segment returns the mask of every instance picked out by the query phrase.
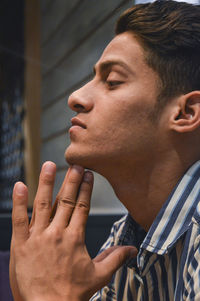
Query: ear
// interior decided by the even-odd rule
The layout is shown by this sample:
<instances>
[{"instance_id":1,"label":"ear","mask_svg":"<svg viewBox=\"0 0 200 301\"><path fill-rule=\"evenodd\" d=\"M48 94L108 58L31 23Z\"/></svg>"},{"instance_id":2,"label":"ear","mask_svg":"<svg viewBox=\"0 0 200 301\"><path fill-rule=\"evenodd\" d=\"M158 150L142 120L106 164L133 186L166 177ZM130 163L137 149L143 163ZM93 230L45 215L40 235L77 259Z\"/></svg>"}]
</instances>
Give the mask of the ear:
<instances>
[{"instance_id":1,"label":"ear","mask_svg":"<svg viewBox=\"0 0 200 301\"><path fill-rule=\"evenodd\" d=\"M176 131L177 132L181 133L190 132L195 130L200 127L200 91L193 91L189 93L184 95L183 95L178 98L177 99L176 105L173 109L173 113L171 116L171 120L170 125L171 123L171 129Z\"/></svg>"}]
</instances>

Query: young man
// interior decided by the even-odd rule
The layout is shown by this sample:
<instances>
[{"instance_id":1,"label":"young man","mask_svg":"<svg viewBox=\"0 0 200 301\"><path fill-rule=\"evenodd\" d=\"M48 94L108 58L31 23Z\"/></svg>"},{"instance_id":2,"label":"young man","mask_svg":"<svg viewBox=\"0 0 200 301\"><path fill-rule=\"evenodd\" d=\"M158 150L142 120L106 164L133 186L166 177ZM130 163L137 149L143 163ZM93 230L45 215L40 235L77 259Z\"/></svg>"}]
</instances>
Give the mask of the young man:
<instances>
[{"instance_id":1,"label":"young man","mask_svg":"<svg viewBox=\"0 0 200 301\"><path fill-rule=\"evenodd\" d=\"M69 131L71 143L66 152L66 159L71 165L57 198L57 210L52 214L51 199L56 166L51 162L46 162L42 168L39 185L34 204L34 211L30 227L26 211L27 189L21 182L15 185L13 195L13 233L11 251L10 276L12 289L15 300L38 301L87 300L148 300L161 301L200 300L200 161L200 73L200 7L172 1L157 1L150 4L136 5L123 14L117 24L115 37L106 48L95 67L95 76L90 82L69 97L69 107L78 113L72 120L72 126ZM96 258L92 260L87 253L84 242L84 231L88 213L93 180L92 172L88 171L84 172L84 168L96 171L108 179L118 197L128 210L129 214L114 225L109 238Z\"/></svg>"}]
</instances>

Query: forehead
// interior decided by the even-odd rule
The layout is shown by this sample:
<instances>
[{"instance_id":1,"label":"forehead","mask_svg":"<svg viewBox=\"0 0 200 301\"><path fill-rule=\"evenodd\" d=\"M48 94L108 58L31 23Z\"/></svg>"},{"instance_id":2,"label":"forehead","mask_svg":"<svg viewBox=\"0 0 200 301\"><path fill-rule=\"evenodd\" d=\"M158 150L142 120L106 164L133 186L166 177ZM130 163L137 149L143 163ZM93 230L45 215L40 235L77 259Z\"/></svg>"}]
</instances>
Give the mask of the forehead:
<instances>
[{"instance_id":1,"label":"forehead","mask_svg":"<svg viewBox=\"0 0 200 301\"><path fill-rule=\"evenodd\" d=\"M116 61L118 60L123 62L131 68L136 69L134 68L148 67L145 62L144 53L143 49L137 40L131 32L126 32L116 36L107 46L104 51L101 57L97 63L97 66L105 61Z\"/></svg>"}]
</instances>

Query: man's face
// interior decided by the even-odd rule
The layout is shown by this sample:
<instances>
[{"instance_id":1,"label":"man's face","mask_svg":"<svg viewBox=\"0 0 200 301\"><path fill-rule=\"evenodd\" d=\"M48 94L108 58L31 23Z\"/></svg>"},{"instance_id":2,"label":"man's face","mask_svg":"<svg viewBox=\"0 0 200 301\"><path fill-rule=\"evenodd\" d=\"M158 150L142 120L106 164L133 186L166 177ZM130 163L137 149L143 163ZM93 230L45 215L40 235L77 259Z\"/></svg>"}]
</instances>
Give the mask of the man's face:
<instances>
[{"instance_id":1,"label":"man's face","mask_svg":"<svg viewBox=\"0 0 200 301\"><path fill-rule=\"evenodd\" d=\"M95 67L95 76L91 81L81 88L73 93L69 98L69 105L71 109L77 112L77 116L72 122L72 126L69 131L71 142L65 153L67 161L71 164L78 164L101 173L104 169L119 166L121 161L123 165L134 166L134 161L140 161L150 154L155 138L155 125L150 118L154 110L158 93L158 76L145 62L143 50L135 37L130 32L126 32L115 37L106 48Z\"/></svg>"}]
</instances>

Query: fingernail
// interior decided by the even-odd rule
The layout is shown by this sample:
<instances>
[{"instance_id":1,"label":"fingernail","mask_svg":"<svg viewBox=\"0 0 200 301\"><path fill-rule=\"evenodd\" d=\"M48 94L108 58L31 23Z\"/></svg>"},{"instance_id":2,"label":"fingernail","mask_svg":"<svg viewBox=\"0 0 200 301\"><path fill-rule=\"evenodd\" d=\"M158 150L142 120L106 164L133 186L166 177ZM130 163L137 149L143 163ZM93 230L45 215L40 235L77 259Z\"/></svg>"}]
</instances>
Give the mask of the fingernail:
<instances>
[{"instance_id":1,"label":"fingernail","mask_svg":"<svg viewBox=\"0 0 200 301\"><path fill-rule=\"evenodd\" d=\"M72 167L72 171L73 170L79 173L80 174L82 174L84 170L84 168L78 165L73 165Z\"/></svg>"},{"instance_id":2,"label":"fingernail","mask_svg":"<svg viewBox=\"0 0 200 301\"><path fill-rule=\"evenodd\" d=\"M24 184L20 182L17 182L15 185L15 191L17 195L22 196L25 194L25 189L26 189Z\"/></svg>"},{"instance_id":3,"label":"fingernail","mask_svg":"<svg viewBox=\"0 0 200 301\"><path fill-rule=\"evenodd\" d=\"M47 174L53 175L55 171L55 164L53 162L49 161L48 161L44 163L43 166L43 171Z\"/></svg>"},{"instance_id":4,"label":"fingernail","mask_svg":"<svg viewBox=\"0 0 200 301\"><path fill-rule=\"evenodd\" d=\"M85 172L83 179L83 181L90 183L92 182L93 178L93 174L90 172Z\"/></svg>"}]
</instances>

